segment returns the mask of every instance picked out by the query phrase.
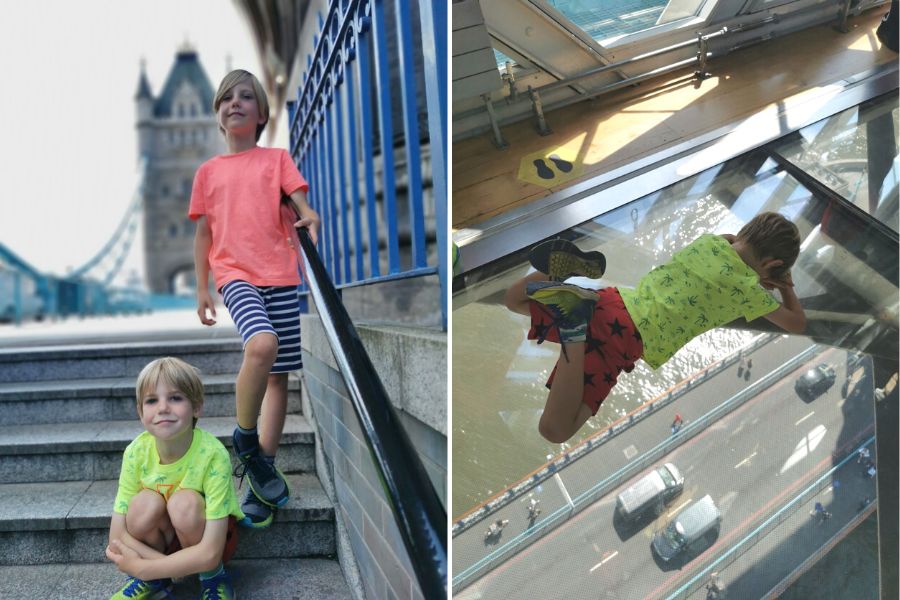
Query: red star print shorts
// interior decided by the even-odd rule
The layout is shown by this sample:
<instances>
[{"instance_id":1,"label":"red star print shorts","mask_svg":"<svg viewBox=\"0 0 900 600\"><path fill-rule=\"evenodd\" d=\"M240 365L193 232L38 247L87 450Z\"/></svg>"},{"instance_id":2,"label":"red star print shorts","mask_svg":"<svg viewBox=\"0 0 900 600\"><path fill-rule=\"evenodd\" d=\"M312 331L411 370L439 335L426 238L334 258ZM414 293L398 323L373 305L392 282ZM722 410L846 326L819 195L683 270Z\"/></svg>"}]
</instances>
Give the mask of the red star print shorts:
<instances>
[{"instance_id":1,"label":"red star print shorts","mask_svg":"<svg viewBox=\"0 0 900 600\"><path fill-rule=\"evenodd\" d=\"M617 289L609 287L597 291L597 301L588 327L585 351L583 401L595 415L602 402L616 383L619 373L632 371L635 363L642 355L643 347L640 336L627 310ZM540 344L543 340L559 343L558 330L553 324L553 318L547 307L533 299L530 303L531 324L527 339L536 339ZM556 375L555 365L545 386L550 388Z\"/></svg>"}]
</instances>

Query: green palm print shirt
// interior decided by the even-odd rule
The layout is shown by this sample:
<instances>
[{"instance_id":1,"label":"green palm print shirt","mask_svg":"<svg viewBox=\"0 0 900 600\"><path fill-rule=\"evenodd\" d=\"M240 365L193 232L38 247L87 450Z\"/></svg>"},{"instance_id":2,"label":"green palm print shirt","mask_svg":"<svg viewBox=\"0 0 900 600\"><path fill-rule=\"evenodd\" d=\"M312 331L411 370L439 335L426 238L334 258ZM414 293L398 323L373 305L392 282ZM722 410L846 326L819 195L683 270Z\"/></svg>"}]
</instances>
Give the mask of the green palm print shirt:
<instances>
[{"instance_id":1,"label":"green palm print shirt","mask_svg":"<svg viewBox=\"0 0 900 600\"><path fill-rule=\"evenodd\" d=\"M769 293L760 286L758 274L749 267L732 248L729 242L719 235L705 234L673 255L670 261L655 268L640 280L635 289L620 288L620 295L641 336L643 344L643 359L656 370L690 340L703 332L743 317L749 322L777 309L780 305Z\"/></svg>"},{"instance_id":2,"label":"green palm print shirt","mask_svg":"<svg viewBox=\"0 0 900 600\"><path fill-rule=\"evenodd\" d=\"M190 448L179 460L171 464L160 465L154 436L145 431L133 440L125 450L119 480L118 490L114 505L114 511L121 514L127 514L129 500L143 489L150 489L158 492L168 501L172 494L181 489L190 489L199 492L205 499L206 520L214 520L233 515L240 521L244 516L237 501L231 476L232 470L228 451L214 435L195 427Z\"/></svg>"}]
</instances>

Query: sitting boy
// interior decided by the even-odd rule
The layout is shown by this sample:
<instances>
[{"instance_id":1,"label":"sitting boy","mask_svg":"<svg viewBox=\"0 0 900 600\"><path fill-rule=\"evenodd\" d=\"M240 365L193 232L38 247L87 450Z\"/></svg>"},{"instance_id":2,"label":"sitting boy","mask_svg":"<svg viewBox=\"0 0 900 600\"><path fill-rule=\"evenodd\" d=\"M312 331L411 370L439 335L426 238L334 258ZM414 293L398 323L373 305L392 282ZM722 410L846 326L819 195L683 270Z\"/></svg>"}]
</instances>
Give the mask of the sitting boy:
<instances>
[{"instance_id":1,"label":"sitting boy","mask_svg":"<svg viewBox=\"0 0 900 600\"><path fill-rule=\"evenodd\" d=\"M800 237L796 225L776 212L759 213L735 235L703 235L642 278L635 289L606 288L595 291L560 282L571 276L602 277L606 260L600 252L583 252L570 242L560 239L547 241L533 248L528 258L538 271L516 281L506 293L505 304L510 310L532 317L528 339L561 343L561 357L547 381L550 391L539 425L539 432L549 441L559 444L569 439L597 410L616 382L619 372L630 372L640 357L655 370L674 355L677 350L699 334L742 317L749 321L762 316L787 331L800 334L806 326L805 313L793 289L790 271L799 253ZM762 288L780 290L781 304Z\"/></svg>"},{"instance_id":2,"label":"sitting boy","mask_svg":"<svg viewBox=\"0 0 900 600\"><path fill-rule=\"evenodd\" d=\"M155 599L170 596L173 578L200 573L201 598L233 599L233 589L223 565L233 555L236 545L236 521L244 518L236 498L231 476L232 470L228 452L217 438L195 426L203 405L203 385L194 367L176 358L166 357L151 362L139 374L136 385L137 412L146 431L129 444L124 453L106 554L130 579L112 599Z\"/></svg>"}]
</instances>

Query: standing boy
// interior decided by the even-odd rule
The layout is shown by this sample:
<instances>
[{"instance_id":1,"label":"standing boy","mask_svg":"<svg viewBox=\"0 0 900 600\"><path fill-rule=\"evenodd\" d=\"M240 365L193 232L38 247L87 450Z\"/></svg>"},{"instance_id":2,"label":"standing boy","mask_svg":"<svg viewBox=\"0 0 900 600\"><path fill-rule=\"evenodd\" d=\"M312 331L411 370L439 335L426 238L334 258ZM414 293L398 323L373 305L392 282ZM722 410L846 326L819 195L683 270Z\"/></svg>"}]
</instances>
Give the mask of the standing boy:
<instances>
[{"instance_id":1,"label":"standing boy","mask_svg":"<svg viewBox=\"0 0 900 600\"><path fill-rule=\"evenodd\" d=\"M205 325L215 324L215 307L207 288L210 271L243 340L244 357L236 382L237 425L233 435L233 448L250 482L241 507L246 516L241 525L260 528L272 523L272 510L289 502L289 489L285 477L274 465L286 417L288 374L301 368L299 297L299 241L294 227L307 227L315 244L320 217L306 202L308 185L285 150L256 146L270 114L266 94L256 77L240 69L225 75L214 98L214 109L229 151L202 164L195 175L188 217L197 222L194 252L199 320ZM281 204L282 194L290 197L301 219L295 223L292 209Z\"/></svg>"}]
</instances>

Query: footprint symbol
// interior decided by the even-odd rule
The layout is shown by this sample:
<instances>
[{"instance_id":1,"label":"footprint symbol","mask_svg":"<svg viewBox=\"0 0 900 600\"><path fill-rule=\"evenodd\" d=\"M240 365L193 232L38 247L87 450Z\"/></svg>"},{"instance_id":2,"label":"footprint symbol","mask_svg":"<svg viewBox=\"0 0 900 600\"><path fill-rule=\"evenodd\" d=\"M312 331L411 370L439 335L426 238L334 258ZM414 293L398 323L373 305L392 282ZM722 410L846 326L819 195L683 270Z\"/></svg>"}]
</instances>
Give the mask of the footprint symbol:
<instances>
[{"instance_id":1,"label":"footprint symbol","mask_svg":"<svg viewBox=\"0 0 900 600\"><path fill-rule=\"evenodd\" d=\"M557 155L553 154L549 158L562 173L568 173L572 171L573 167L572 163L561 158Z\"/></svg>"},{"instance_id":2,"label":"footprint symbol","mask_svg":"<svg viewBox=\"0 0 900 600\"><path fill-rule=\"evenodd\" d=\"M537 170L538 176L544 179L553 179L555 176L554 172L547 166L543 159L537 159L533 161L533 163Z\"/></svg>"}]
</instances>

